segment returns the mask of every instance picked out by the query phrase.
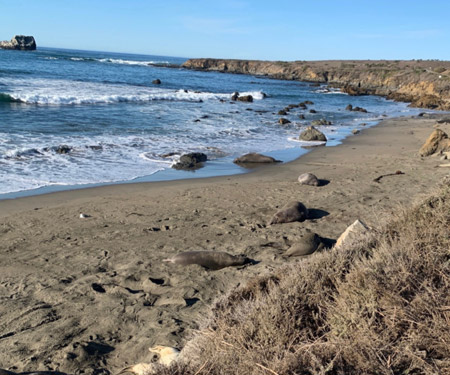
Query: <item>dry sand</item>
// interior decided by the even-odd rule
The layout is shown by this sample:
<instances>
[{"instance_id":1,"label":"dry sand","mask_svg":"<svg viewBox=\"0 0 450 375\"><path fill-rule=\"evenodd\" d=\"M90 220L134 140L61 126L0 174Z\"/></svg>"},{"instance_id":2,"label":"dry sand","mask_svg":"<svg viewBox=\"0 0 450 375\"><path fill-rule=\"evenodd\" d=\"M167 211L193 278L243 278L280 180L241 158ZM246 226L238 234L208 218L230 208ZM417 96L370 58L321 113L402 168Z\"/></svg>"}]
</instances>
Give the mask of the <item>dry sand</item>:
<instances>
[{"instance_id":1,"label":"dry sand","mask_svg":"<svg viewBox=\"0 0 450 375\"><path fill-rule=\"evenodd\" d=\"M183 346L191 330L197 328L215 299L251 277L268 272L281 265L302 260L281 257L306 227L331 241L336 238L357 218L372 226L378 226L403 204L409 205L424 196L449 172L449 168L438 168L439 157L419 158L418 150L433 129L437 119L429 117L420 118L397 118L365 130L336 147L319 147L294 162L265 167L245 175L195 180L120 185L57 193L14 200L0 201L0 367L16 371L57 370L69 373L102 374L113 373L130 364L152 360L148 347L158 345ZM184 267L163 262L165 258L186 250L214 250L246 255L259 263L209 272L195 265ZM308 221L268 226L268 222L277 209L292 200L302 201L313 213ZM330 183L318 187L300 185L296 179L303 172L311 172ZM383 177L378 183L373 180L379 176L394 173L399 170L406 174ZM439 127L450 134L450 124ZM92 216L80 220L80 212Z\"/></svg>"}]
</instances>

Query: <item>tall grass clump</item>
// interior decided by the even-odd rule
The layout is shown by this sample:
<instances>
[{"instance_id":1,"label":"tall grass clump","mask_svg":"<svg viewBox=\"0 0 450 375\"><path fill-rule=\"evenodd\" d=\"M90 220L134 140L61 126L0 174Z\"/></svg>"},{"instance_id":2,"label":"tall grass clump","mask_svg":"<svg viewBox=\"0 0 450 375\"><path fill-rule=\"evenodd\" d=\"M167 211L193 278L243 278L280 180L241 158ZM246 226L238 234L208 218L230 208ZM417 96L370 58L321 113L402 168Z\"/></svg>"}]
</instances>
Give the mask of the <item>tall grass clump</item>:
<instances>
[{"instance_id":1,"label":"tall grass clump","mask_svg":"<svg viewBox=\"0 0 450 375\"><path fill-rule=\"evenodd\" d=\"M301 374L375 374L379 375L408 374L450 374L450 188L447 184L435 195L413 208L404 210L388 224L367 236L342 249L325 251L267 276L252 280L245 286L233 291L216 303L206 324L187 345L183 353L185 362L162 371L161 374L250 374L276 374L280 375Z\"/></svg>"}]
</instances>

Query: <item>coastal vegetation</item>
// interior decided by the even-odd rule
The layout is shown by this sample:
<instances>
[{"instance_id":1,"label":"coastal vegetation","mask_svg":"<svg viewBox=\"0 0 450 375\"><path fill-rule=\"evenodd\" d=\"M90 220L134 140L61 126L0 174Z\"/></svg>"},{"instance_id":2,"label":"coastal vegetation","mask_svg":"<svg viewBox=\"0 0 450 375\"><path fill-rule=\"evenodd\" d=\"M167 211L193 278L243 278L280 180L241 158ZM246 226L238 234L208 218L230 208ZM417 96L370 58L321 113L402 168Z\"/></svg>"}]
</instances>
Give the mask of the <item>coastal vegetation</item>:
<instances>
[{"instance_id":1,"label":"coastal vegetation","mask_svg":"<svg viewBox=\"0 0 450 375\"><path fill-rule=\"evenodd\" d=\"M413 208L399 210L398 216L369 235L361 236L339 250L317 253L302 262L279 269L271 274L255 278L218 301L212 308L207 322L185 349L186 362L160 369L160 374L384 374L444 374L450 371L450 239L450 181L447 176L439 191Z\"/></svg>"}]
</instances>

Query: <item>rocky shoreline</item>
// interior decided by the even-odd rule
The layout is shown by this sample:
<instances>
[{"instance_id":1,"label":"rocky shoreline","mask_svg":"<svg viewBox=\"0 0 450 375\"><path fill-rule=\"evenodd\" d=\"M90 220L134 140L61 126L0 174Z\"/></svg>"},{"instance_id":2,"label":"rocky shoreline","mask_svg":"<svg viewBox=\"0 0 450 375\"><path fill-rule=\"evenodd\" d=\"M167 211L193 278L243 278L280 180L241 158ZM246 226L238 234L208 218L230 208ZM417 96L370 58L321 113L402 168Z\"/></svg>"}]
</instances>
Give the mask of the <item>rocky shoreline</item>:
<instances>
[{"instance_id":1,"label":"rocky shoreline","mask_svg":"<svg viewBox=\"0 0 450 375\"><path fill-rule=\"evenodd\" d=\"M339 88L350 95L379 95L396 101L411 102L411 106L416 107L443 110L450 110L450 62L435 60L354 60L304 61L290 62L201 58L199 59L191 59L182 64L183 68L195 70L257 75L286 80L293 80L327 84Z\"/></svg>"}]
</instances>

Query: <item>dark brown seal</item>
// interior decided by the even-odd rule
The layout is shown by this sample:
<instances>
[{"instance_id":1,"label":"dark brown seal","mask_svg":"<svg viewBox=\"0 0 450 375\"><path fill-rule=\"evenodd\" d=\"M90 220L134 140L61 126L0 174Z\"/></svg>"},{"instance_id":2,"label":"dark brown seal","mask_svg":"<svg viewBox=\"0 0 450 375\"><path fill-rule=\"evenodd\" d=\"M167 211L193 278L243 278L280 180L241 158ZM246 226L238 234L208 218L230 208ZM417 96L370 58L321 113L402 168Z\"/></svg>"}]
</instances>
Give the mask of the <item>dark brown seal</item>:
<instances>
[{"instance_id":1,"label":"dark brown seal","mask_svg":"<svg viewBox=\"0 0 450 375\"><path fill-rule=\"evenodd\" d=\"M274 224L287 223L297 221L303 221L307 218L308 214L308 209L300 202L296 201L292 201L286 205L274 215L269 224Z\"/></svg>"},{"instance_id":2,"label":"dark brown seal","mask_svg":"<svg viewBox=\"0 0 450 375\"><path fill-rule=\"evenodd\" d=\"M171 258L163 260L164 261L182 265L184 266L194 264L196 264L211 270L216 270L231 266L237 266L246 264L249 260L248 258L243 255L239 255L235 256L225 252L215 251L188 251L186 252L180 253Z\"/></svg>"},{"instance_id":3,"label":"dark brown seal","mask_svg":"<svg viewBox=\"0 0 450 375\"><path fill-rule=\"evenodd\" d=\"M284 256L304 256L309 255L313 253L318 249L324 247L320 237L315 233L307 233L301 237L298 242L294 244L285 252Z\"/></svg>"}]
</instances>

